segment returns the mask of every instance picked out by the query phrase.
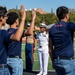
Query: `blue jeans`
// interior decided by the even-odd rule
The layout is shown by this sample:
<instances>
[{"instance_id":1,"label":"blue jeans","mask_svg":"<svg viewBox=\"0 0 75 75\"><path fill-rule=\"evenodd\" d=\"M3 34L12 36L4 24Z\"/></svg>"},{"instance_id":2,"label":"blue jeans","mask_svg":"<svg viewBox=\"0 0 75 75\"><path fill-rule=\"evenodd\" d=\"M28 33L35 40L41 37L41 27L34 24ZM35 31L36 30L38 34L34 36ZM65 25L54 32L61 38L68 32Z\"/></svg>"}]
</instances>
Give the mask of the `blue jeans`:
<instances>
[{"instance_id":1,"label":"blue jeans","mask_svg":"<svg viewBox=\"0 0 75 75\"><path fill-rule=\"evenodd\" d=\"M10 75L8 68L0 68L0 75Z\"/></svg>"},{"instance_id":2,"label":"blue jeans","mask_svg":"<svg viewBox=\"0 0 75 75\"><path fill-rule=\"evenodd\" d=\"M54 59L54 67L57 75L75 75L75 59L71 60L66 60L58 59Z\"/></svg>"},{"instance_id":3,"label":"blue jeans","mask_svg":"<svg viewBox=\"0 0 75 75\"><path fill-rule=\"evenodd\" d=\"M7 61L8 67L9 65L9 70L11 74L12 75L23 75L23 63L22 59L18 58L8 58Z\"/></svg>"},{"instance_id":4,"label":"blue jeans","mask_svg":"<svg viewBox=\"0 0 75 75\"><path fill-rule=\"evenodd\" d=\"M26 43L25 50L26 63L26 71L32 71L33 67L34 60L33 53L33 44L30 44Z\"/></svg>"}]
</instances>

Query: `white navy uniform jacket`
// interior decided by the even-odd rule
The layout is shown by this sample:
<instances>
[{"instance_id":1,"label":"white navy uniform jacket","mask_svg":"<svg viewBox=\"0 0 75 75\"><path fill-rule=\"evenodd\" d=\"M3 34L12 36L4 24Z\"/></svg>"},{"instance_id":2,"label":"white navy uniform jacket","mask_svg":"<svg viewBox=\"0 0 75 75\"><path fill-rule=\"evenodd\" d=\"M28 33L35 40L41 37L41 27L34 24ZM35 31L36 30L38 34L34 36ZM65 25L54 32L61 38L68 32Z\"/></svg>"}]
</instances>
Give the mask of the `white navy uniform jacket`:
<instances>
[{"instance_id":1,"label":"white navy uniform jacket","mask_svg":"<svg viewBox=\"0 0 75 75\"><path fill-rule=\"evenodd\" d=\"M48 42L49 38L48 40L48 34L46 32L42 33L40 31L37 35L38 43L38 50L40 51L44 51L48 52Z\"/></svg>"}]
</instances>

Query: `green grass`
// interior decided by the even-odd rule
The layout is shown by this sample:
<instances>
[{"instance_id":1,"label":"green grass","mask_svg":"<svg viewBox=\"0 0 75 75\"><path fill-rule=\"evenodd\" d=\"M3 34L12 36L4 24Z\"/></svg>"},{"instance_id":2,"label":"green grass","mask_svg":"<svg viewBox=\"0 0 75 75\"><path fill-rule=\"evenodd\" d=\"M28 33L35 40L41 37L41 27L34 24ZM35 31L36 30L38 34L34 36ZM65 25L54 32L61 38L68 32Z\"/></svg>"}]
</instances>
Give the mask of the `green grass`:
<instances>
[{"instance_id":1,"label":"green grass","mask_svg":"<svg viewBox=\"0 0 75 75\"><path fill-rule=\"evenodd\" d=\"M34 53L34 63L33 70L39 70L39 62L38 58L37 49ZM26 65L25 62L25 43L23 43L22 46L22 54L23 64L24 70ZM52 68L50 59L49 57L48 69L48 70L52 70Z\"/></svg>"},{"instance_id":2,"label":"green grass","mask_svg":"<svg viewBox=\"0 0 75 75\"><path fill-rule=\"evenodd\" d=\"M37 49L34 54L34 63L33 70L39 70L39 62L38 58ZM25 43L23 43L22 46L22 54L23 64L24 70L25 68ZM50 57L49 56L48 68L48 70L53 70L51 63ZM75 47L75 42L74 44L74 49ZM74 52L75 54L75 49Z\"/></svg>"}]
</instances>

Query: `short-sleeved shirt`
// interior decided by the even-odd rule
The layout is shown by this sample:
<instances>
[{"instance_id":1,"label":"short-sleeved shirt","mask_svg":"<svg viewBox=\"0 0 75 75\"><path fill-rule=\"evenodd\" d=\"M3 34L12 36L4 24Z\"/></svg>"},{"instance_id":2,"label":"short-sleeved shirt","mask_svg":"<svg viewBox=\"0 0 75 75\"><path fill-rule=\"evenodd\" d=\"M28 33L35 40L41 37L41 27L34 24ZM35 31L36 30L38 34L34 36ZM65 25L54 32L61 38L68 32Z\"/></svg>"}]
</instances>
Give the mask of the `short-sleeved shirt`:
<instances>
[{"instance_id":1,"label":"short-sleeved shirt","mask_svg":"<svg viewBox=\"0 0 75 75\"><path fill-rule=\"evenodd\" d=\"M22 39L21 37L20 41L12 41L9 43L8 50L8 56L12 56L13 57L17 56L21 57L21 47L22 43ZM12 32L10 33L15 34L17 30L18 29L10 28L9 27L8 32ZM23 32L23 34L22 37L24 34Z\"/></svg>"},{"instance_id":2,"label":"short-sleeved shirt","mask_svg":"<svg viewBox=\"0 0 75 75\"><path fill-rule=\"evenodd\" d=\"M26 43L28 43L33 44L34 42L34 38L33 40L34 36L32 35L28 36L26 38Z\"/></svg>"},{"instance_id":3,"label":"short-sleeved shirt","mask_svg":"<svg viewBox=\"0 0 75 75\"><path fill-rule=\"evenodd\" d=\"M49 38L51 38L53 43L54 48L53 52L53 56L56 57L69 57L67 58L75 56L74 55L73 41L74 32L75 28L75 24L71 22L67 22L61 21L57 23L50 28L49 33Z\"/></svg>"},{"instance_id":4,"label":"short-sleeved shirt","mask_svg":"<svg viewBox=\"0 0 75 75\"><path fill-rule=\"evenodd\" d=\"M26 43L33 44L34 44L34 39L36 39L36 34L34 32L34 34L26 37Z\"/></svg>"},{"instance_id":5,"label":"short-sleeved shirt","mask_svg":"<svg viewBox=\"0 0 75 75\"><path fill-rule=\"evenodd\" d=\"M38 50L40 50L40 46L42 46L41 50L42 49L46 47L44 46L48 46L48 35L45 31L44 33L40 32L37 34L38 43L39 47L38 45Z\"/></svg>"},{"instance_id":6,"label":"short-sleeved shirt","mask_svg":"<svg viewBox=\"0 0 75 75\"><path fill-rule=\"evenodd\" d=\"M6 48L8 43L10 42L10 36L12 35L5 30L0 30L0 64L6 64L7 62L7 52Z\"/></svg>"}]
</instances>

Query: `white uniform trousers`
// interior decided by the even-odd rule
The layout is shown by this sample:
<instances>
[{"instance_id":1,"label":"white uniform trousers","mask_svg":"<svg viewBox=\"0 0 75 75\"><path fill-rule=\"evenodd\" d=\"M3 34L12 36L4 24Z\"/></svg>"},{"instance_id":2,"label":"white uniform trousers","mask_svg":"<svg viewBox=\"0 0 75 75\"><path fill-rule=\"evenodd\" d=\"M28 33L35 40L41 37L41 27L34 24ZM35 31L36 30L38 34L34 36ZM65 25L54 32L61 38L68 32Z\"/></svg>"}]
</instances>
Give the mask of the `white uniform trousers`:
<instances>
[{"instance_id":1,"label":"white uniform trousers","mask_svg":"<svg viewBox=\"0 0 75 75\"><path fill-rule=\"evenodd\" d=\"M48 50L47 52L43 50L44 51L39 51L38 49L38 53L40 64L40 72L43 74L47 74L48 65L48 61L49 55Z\"/></svg>"}]
</instances>

